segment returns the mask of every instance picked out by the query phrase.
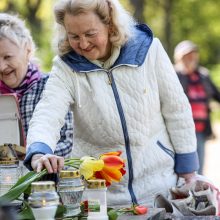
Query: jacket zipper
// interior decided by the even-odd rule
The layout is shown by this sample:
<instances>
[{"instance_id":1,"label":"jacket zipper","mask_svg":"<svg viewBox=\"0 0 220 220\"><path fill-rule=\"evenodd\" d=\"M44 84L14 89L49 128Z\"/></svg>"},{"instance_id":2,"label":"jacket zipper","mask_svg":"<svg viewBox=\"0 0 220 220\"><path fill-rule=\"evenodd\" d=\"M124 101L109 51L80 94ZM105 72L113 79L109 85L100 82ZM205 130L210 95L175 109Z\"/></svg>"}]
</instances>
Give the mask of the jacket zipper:
<instances>
[{"instance_id":1,"label":"jacket zipper","mask_svg":"<svg viewBox=\"0 0 220 220\"><path fill-rule=\"evenodd\" d=\"M118 111L120 118L121 124L122 126L125 143L127 159L128 161L129 179L128 184L128 188L131 198L133 204L138 204L137 201L136 197L134 193L132 184L133 180L133 169L131 153L130 146L130 142L128 133L127 126L125 118L123 109L121 103L117 88L115 83L114 78L111 71L109 71L107 72L108 77L110 86L111 85L115 99Z\"/></svg>"}]
</instances>

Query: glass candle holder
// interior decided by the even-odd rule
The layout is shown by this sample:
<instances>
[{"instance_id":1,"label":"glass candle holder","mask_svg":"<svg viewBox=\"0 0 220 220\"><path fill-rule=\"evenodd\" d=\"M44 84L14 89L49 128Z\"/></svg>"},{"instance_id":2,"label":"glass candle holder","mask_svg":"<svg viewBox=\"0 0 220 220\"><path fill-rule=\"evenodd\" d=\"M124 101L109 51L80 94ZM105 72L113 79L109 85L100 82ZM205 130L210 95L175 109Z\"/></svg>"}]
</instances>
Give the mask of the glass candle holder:
<instances>
[{"instance_id":1,"label":"glass candle holder","mask_svg":"<svg viewBox=\"0 0 220 220\"><path fill-rule=\"evenodd\" d=\"M55 190L55 183L52 181L41 181L37 182L33 182L31 185L31 189L32 193L28 199L29 204L32 210L35 220L54 220L54 217L56 213L57 207L59 203L59 197Z\"/></svg>"},{"instance_id":2,"label":"glass candle holder","mask_svg":"<svg viewBox=\"0 0 220 220\"><path fill-rule=\"evenodd\" d=\"M0 196L1 196L9 191L9 190L17 181L21 176L21 171L19 166L17 162L11 161L0 161Z\"/></svg>"},{"instance_id":3,"label":"glass candle holder","mask_svg":"<svg viewBox=\"0 0 220 220\"><path fill-rule=\"evenodd\" d=\"M82 196L84 189L85 188L82 180L80 176L79 170L63 170L60 172L58 185L57 190L61 198L62 203L65 207L66 208L66 212L63 216L68 217L77 215L81 212L80 205Z\"/></svg>"},{"instance_id":4,"label":"glass candle holder","mask_svg":"<svg viewBox=\"0 0 220 220\"><path fill-rule=\"evenodd\" d=\"M8 192L11 187L15 184L21 175L21 171L19 165L19 161L15 151L11 144L3 144L5 145L0 145L0 196Z\"/></svg>"},{"instance_id":5,"label":"glass candle holder","mask_svg":"<svg viewBox=\"0 0 220 220\"><path fill-rule=\"evenodd\" d=\"M88 220L108 220L107 209L106 193L107 189L106 187L105 180L103 179L95 179L93 180L89 180L87 181L88 185L87 186L86 192L88 203Z\"/></svg>"}]
</instances>

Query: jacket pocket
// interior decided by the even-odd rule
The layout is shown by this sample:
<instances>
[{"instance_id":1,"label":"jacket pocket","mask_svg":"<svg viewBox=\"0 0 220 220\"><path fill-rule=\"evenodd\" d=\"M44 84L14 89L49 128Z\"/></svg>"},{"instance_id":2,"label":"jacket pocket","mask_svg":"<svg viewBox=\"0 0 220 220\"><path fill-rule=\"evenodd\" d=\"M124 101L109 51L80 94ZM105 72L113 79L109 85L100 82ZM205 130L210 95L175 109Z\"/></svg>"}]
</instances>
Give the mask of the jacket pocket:
<instances>
[{"instance_id":1,"label":"jacket pocket","mask_svg":"<svg viewBox=\"0 0 220 220\"><path fill-rule=\"evenodd\" d=\"M174 160L175 158L175 153L171 150L167 148L159 141L157 141L157 145L167 154Z\"/></svg>"}]
</instances>

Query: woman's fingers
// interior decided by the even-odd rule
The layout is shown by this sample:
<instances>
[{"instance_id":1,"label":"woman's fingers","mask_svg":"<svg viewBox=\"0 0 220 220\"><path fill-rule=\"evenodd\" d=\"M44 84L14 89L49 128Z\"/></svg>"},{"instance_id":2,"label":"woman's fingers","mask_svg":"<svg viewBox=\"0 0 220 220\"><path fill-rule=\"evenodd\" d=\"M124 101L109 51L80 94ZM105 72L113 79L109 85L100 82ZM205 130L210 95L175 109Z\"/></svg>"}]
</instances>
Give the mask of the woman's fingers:
<instances>
[{"instance_id":1,"label":"woman's fingers","mask_svg":"<svg viewBox=\"0 0 220 220\"><path fill-rule=\"evenodd\" d=\"M50 156L48 155L46 155L44 156L39 159L42 164L44 168L47 168L45 169L49 172L47 173L53 173L53 167L52 167L54 164L55 163L51 164Z\"/></svg>"},{"instance_id":2,"label":"woman's fingers","mask_svg":"<svg viewBox=\"0 0 220 220\"><path fill-rule=\"evenodd\" d=\"M39 159L43 156L45 155L41 154L35 154L34 156L33 154L31 161L31 165L34 171L39 172L42 170L41 163L39 163Z\"/></svg>"},{"instance_id":3,"label":"woman's fingers","mask_svg":"<svg viewBox=\"0 0 220 220\"><path fill-rule=\"evenodd\" d=\"M45 168L46 170L47 168L48 173L56 173L61 170L63 169L64 165L64 158L62 157L50 154L45 154L47 155L39 155L35 156L35 154L32 158L32 163L31 161L32 167L36 172L39 172Z\"/></svg>"},{"instance_id":4,"label":"woman's fingers","mask_svg":"<svg viewBox=\"0 0 220 220\"><path fill-rule=\"evenodd\" d=\"M38 173L41 172L42 168L43 170L43 164L39 162L37 165L37 167L35 171Z\"/></svg>"},{"instance_id":5,"label":"woman's fingers","mask_svg":"<svg viewBox=\"0 0 220 220\"><path fill-rule=\"evenodd\" d=\"M50 166L47 164L48 165L48 168L51 168L50 171L53 171L50 173L57 173L58 161L58 157L53 155L51 157L49 154L48 159L50 161L48 161L50 164ZM47 169L48 171L49 173L49 170L50 169ZM46 168L47 168L47 166L45 166Z\"/></svg>"},{"instance_id":6,"label":"woman's fingers","mask_svg":"<svg viewBox=\"0 0 220 220\"><path fill-rule=\"evenodd\" d=\"M61 156L58 160L58 172L59 172L63 169L64 165L64 158L62 157Z\"/></svg>"}]
</instances>

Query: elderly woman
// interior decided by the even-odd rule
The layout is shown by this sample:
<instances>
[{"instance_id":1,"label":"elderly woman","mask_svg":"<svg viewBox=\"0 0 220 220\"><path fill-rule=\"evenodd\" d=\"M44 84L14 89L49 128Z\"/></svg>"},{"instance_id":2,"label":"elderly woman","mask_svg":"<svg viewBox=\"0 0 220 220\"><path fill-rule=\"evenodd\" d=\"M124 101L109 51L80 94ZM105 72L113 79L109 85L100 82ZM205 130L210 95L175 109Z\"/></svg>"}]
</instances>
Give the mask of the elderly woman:
<instances>
[{"instance_id":1,"label":"elderly woman","mask_svg":"<svg viewBox=\"0 0 220 220\"><path fill-rule=\"evenodd\" d=\"M27 134L29 123L36 105L40 99L44 88L49 76L48 74L42 74L36 65L32 62L35 49L35 46L29 31L22 20L15 16L4 13L0 13L0 84L0 94L11 93L16 93L19 103L21 116L25 134ZM54 154L64 157L68 157L72 149L73 141L73 116L71 112L68 112L65 118L65 126L63 119L62 129L60 130L60 139L58 142L59 136L57 134L57 143L54 144Z\"/></svg>"},{"instance_id":2,"label":"elderly woman","mask_svg":"<svg viewBox=\"0 0 220 220\"><path fill-rule=\"evenodd\" d=\"M36 109L29 127L27 155L25 160L26 164L31 164L34 170L40 170L43 166L50 172L55 172L63 163L63 159L53 155L54 145L57 140L57 133L62 125L64 116L71 104L73 108L74 120L74 149L71 156L81 157L85 155L98 156L104 152L122 150L122 157L126 158L126 167L127 171L124 180L108 189L108 205L113 206L118 206L141 203L152 205L156 193L167 194L169 188L175 185L179 175L190 181L198 167L198 161L196 147L195 131L190 106L176 75L172 65L159 40L153 37L151 30L145 25L137 25L128 13L117 0L59 0L54 9L58 29L57 48L59 54L55 57L51 74L44 95ZM39 158L38 153L46 154ZM59 93L59 97L54 96Z\"/></svg>"}]
</instances>

